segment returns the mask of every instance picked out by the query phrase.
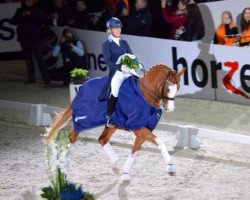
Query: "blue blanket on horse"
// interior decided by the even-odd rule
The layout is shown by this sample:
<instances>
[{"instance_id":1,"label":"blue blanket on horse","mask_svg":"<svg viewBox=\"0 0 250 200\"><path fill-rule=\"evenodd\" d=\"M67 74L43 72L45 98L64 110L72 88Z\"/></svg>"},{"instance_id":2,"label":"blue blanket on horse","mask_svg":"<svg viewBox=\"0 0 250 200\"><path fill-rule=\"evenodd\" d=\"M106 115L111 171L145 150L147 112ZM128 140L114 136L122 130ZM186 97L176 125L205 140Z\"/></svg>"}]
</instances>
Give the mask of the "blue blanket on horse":
<instances>
[{"instance_id":1,"label":"blue blanket on horse","mask_svg":"<svg viewBox=\"0 0 250 200\"><path fill-rule=\"evenodd\" d=\"M129 130L137 130L143 128L147 128L150 130L154 130L160 118L162 113L161 109L155 108L150 105L144 98L138 86L138 80L134 77L130 77L125 80L120 88L119 94L114 112L112 116L112 122L122 128ZM106 117L107 101L99 101L98 99L101 90L108 80L108 77L104 77L98 78L91 79L85 82L80 88L73 102L72 107L73 110L72 119L75 131L78 132L104 125L106 124Z\"/></svg>"}]
</instances>

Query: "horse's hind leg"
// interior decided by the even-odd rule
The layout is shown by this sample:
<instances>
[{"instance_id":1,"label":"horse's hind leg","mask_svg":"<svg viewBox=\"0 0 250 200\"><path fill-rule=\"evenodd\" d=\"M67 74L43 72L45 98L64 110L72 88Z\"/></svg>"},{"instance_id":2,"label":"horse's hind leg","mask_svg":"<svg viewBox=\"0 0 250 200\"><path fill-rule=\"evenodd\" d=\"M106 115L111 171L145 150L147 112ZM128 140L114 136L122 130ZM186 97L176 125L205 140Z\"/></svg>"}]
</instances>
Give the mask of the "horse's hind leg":
<instances>
[{"instance_id":1,"label":"horse's hind leg","mask_svg":"<svg viewBox=\"0 0 250 200\"><path fill-rule=\"evenodd\" d=\"M70 142L70 143L74 144L75 143L77 138L79 134L80 133L75 132L73 128L70 132L69 138Z\"/></svg>"},{"instance_id":2,"label":"horse's hind leg","mask_svg":"<svg viewBox=\"0 0 250 200\"><path fill-rule=\"evenodd\" d=\"M119 167L119 162L118 164L119 159L117 155L113 149L113 148L109 142L110 139L112 135L117 129L118 128L112 127L105 127L105 128L99 138L98 141L102 146L105 152L106 152L110 159L113 165L112 169L115 174L118 175L119 175L120 170Z\"/></svg>"}]
</instances>

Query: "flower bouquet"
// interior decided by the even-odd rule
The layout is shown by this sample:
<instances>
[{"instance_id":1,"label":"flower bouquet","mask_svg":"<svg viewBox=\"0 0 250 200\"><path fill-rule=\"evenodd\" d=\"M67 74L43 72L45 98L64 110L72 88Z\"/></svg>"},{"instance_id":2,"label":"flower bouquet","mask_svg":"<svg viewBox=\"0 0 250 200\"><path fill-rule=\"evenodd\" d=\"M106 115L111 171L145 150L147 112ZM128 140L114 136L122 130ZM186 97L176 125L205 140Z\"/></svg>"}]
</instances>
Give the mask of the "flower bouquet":
<instances>
[{"instance_id":1,"label":"flower bouquet","mask_svg":"<svg viewBox=\"0 0 250 200\"><path fill-rule=\"evenodd\" d=\"M137 56L130 54L124 53L126 54L124 54L118 58L117 62L116 63L116 64L120 64L125 66L130 69L136 69L140 68L141 63L139 61L138 56Z\"/></svg>"},{"instance_id":2,"label":"flower bouquet","mask_svg":"<svg viewBox=\"0 0 250 200\"><path fill-rule=\"evenodd\" d=\"M126 53L119 57L116 63L121 65L121 71L125 74L130 74L134 75L138 77L141 77L140 72L144 72L143 66L139 61L138 56L137 56L130 54L129 54ZM139 69L141 70L138 70Z\"/></svg>"},{"instance_id":3,"label":"flower bouquet","mask_svg":"<svg viewBox=\"0 0 250 200\"><path fill-rule=\"evenodd\" d=\"M66 131L62 131L53 138L51 142L46 142L46 152L47 174L51 185L47 187L42 188L42 192L41 196L45 199L50 200L95 200L94 196L88 192L84 192L81 185L75 184L68 181L66 177L66 171L68 164L68 157L70 145L69 136L69 132Z\"/></svg>"},{"instance_id":4,"label":"flower bouquet","mask_svg":"<svg viewBox=\"0 0 250 200\"><path fill-rule=\"evenodd\" d=\"M71 81L75 84L82 84L87 77L88 79L88 75L89 71L81 68L75 68L71 71L70 72Z\"/></svg>"}]
</instances>

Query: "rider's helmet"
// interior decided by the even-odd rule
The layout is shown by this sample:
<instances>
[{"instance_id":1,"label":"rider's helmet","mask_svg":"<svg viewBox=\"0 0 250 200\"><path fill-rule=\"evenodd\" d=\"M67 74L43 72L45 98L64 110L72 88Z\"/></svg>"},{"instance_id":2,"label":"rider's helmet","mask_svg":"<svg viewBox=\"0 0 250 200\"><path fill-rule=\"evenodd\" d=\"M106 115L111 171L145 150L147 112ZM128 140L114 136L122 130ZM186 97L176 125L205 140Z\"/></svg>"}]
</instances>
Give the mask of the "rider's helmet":
<instances>
[{"instance_id":1,"label":"rider's helmet","mask_svg":"<svg viewBox=\"0 0 250 200\"><path fill-rule=\"evenodd\" d=\"M122 23L121 22L118 18L113 17L109 19L106 24L106 28L117 28L122 27Z\"/></svg>"}]
</instances>

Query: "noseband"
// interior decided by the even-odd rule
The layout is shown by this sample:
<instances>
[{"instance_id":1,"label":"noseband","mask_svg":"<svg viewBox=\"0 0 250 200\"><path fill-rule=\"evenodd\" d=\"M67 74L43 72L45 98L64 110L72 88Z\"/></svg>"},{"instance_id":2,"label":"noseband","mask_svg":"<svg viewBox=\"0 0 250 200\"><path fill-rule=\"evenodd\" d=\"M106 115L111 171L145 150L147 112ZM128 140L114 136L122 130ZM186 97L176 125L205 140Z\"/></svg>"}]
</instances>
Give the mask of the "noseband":
<instances>
[{"instance_id":1,"label":"noseband","mask_svg":"<svg viewBox=\"0 0 250 200\"><path fill-rule=\"evenodd\" d=\"M176 98L171 98L167 96L164 96L164 92L166 85L166 84L175 85L175 84L167 80L171 75L171 71L169 71L169 72L165 77L163 81L160 85L158 89L157 88L157 92L162 86L161 93L161 95L159 96L157 95L148 88L140 81L139 80L139 84L141 84L152 98L157 102L162 99L166 99L170 101L174 101L175 99Z\"/></svg>"}]
</instances>

